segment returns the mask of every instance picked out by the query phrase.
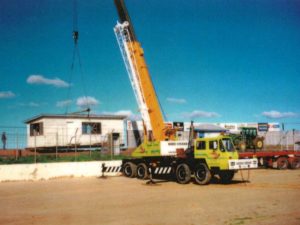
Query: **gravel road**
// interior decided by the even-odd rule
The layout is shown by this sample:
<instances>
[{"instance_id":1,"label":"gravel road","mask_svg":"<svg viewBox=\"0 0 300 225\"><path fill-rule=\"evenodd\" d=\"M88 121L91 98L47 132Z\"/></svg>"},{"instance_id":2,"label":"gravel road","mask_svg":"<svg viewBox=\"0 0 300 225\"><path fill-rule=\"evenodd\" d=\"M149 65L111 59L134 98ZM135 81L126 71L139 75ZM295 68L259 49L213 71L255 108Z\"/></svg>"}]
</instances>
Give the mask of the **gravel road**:
<instances>
[{"instance_id":1,"label":"gravel road","mask_svg":"<svg viewBox=\"0 0 300 225\"><path fill-rule=\"evenodd\" d=\"M172 182L161 181L152 186L146 185L146 181L121 177L113 177L105 179L97 178L64 178L45 181L25 182L8 182L0 183L0 225L18 224L22 225L35 224L51 225L62 224L81 224L85 225L100 224L118 225L123 224L137 225L168 224L190 224L225 224L230 225L253 224L300 224L300 170L270 170L261 169L250 171L250 183L242 182L242 178L248 178L247 172L237 174L231 184L226 185L220 184L217 179L211 184L204 186L200 186L193 183L182 185Z\"/></svg>"}]
</instances>

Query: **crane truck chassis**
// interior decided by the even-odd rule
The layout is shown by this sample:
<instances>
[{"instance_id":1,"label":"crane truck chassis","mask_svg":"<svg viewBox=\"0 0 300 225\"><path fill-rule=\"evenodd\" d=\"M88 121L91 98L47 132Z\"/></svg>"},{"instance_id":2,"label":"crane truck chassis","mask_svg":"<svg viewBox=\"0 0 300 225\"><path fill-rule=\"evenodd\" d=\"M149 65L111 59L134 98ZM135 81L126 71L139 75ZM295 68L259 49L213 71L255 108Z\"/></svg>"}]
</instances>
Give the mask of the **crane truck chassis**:
<instances>
[{"instance_id":1,"label":"crane truck chassis","mask_svg":"<svg viewBox=\"0 0 300 225\"><path fill-rule=\"evenodd\" d=\"M136 177L139 179L148 179L150 174L153 175L169 175L175 178L178 183L183 184L190 182L191 178L194 177L195 183L203 185L208 184L214 175L218 175L222 183L229 183L233 178L238 169L248 169L257 168L257 159L238 159L238 153L233 146L232 141L229 137L220 135L220 136L209 138L196 138L192 147L186 149L182 148L176 148L176 154L161 155L158 143L144 143L134 151L135 158L131 159L124 159L122 165L123 174L127 177ZM158 156L146 157L138 157L139 151L144 151L157 152L154 154L159 154ZM161 145L166 144L176 145L176 142L166 141L165 143L161 143ZM149 148L146 150L143 148Z\"/></svg>"},{"instance_id":2,"label":"crane truck chassis","mask_svg":"<svg viewBox=\"0 0 300 225\"><path fill-rule=\"evenodd\" d=\"M137 40L129 15L125 6L124 0L114 0L120 20L114 28L115 34L134 94L136 98L144 125L144 140L142 144L136 148L132 154L132 159L123 160L122 167L123 174L128 177L136 177L142 179L147 179L150 174L159 174L168 173L175 176L178 183L185 184L189 182L192 176L198 184L208 184L214 174L218 174L223 182L230 182L238 169L244 169L257 168L257 161L255 158L247 159L239 159L238 153L234 147L232 141L229 137L221 135L217 137L207 138L196 138L192 125L190 131L190 136L188 140L177 140L176 133L176 129L165 126L159 102L144 57L144 52L140 44Z\"/></svg>"}]
</instances>

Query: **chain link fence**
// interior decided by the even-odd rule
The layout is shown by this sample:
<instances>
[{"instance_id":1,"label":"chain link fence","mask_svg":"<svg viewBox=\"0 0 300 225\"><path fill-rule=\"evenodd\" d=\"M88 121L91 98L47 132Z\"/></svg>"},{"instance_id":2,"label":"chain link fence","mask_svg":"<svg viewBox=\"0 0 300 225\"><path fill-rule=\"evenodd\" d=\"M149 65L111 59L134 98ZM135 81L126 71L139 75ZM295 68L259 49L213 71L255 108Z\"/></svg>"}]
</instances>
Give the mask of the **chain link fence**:
<instances>
[{"instance_id":1,"label":"chain link fence","mask_svg":"<svg viewBox=\"0 0 300 225\"><path fill-rule=\"evenodd\" d=\"M107 152L113 150L113 155L118 155L127 149L132 149L138 146L143 140L143 131L125 131L117 133L112 131L106 134L82 134L81 130L77 129L71 133L66 131L62 132L55 129L45 135L30 134L26 127L16 127L0 126L0 133L5 132L6 138L6 143L1 142L0 150L6 149L7 150L22 150L27 149L41 151L45 150L52 151L98 151ZM259 134L265 137L264 146L264 150L300 150L300 131L294 130L289 131L269 132ZM184 132L181 134L184 138L189 136L188 132Z\"/></svg>"},{"instance_id":2,"label":"chain link fence","mask_svg":"<svg viewBox=\"0 0 300 225\"><path fill-rule=\"evenodd\" d=\"M0 126L1 142L0 149L25 149L27 145L26 129L25 125L24 127L16 127ZM5 143L4 144L3 136L4 134L6 139Z\"/></svg>"},{"instance_id":3,"label":"chain link fence","mask_svg":"<svg viewBox=\"0 0 300 225\"><path fill-rule=\"evenodd\" d=\"M104 160L116 160L121 159L127 156L125 149L124 139L122 135L112 132L105 134L98 135L92 134L86 134L83 139L83 135L79 132L67 135L62 134L53 130L53 132L49 132L45 135L30 134L26 127L6 127L2 126L0 127L1 137L4 132L5 133L6 139L5 144L1 139L0 154L0 164L23 163L61 162Z\"/></svg>"},{"instance_id":4,"label":"chain link fence","mask_svg":"<svg viewBox=\"0 0 300 225\"><path fill-rule=\"evenodd\" d=\"M116 133L112 131L106 134L95 134L91 133L87 134L83 134L79 128L68 132L63 132L53 129L48 130L46 135L42 133L30 132L29 128L23 127L14 127L0 126L1 137L5 133L5 142L1 138L0 153L0 164L19 163L49 162L72 161L106 160L118 159L122 159L124 154L123 153L126 147L126 143L124 140L124 134Z\"/></svg>"}]
</instances>

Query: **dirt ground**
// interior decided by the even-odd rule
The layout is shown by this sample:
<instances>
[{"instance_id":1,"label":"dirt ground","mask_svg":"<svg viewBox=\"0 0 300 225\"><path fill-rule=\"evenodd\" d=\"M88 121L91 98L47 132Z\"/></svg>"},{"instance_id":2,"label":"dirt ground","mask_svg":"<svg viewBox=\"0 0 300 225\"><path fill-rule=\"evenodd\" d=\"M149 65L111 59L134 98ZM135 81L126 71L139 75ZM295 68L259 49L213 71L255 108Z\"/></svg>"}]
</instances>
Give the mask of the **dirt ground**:
<instances>
[{"instance_id":1,"label":"dirt ground","mask_svg":"<svg viewBox=\"0 0 300 225\"><path fill-rule=\"evenodd\" d=\"M251 170L249 183L241 182L241 173L236 174L233 183L226 185L220 184L217 180L206 186L200 186L192 183L185 185L180 185L174 182L161 182L153 186L146 185L144 181L122 177L114 177L105 179L95 178L68 178L46 181L24 182L12 182L0 183L0 224L41 224L45 225L64 224L131 224L135 225L170 224L225 224L230 225L253 224L300 224L300 170ZM244 172L242 177L247 178L248 174Z\"/></svg>"}]
</instances>

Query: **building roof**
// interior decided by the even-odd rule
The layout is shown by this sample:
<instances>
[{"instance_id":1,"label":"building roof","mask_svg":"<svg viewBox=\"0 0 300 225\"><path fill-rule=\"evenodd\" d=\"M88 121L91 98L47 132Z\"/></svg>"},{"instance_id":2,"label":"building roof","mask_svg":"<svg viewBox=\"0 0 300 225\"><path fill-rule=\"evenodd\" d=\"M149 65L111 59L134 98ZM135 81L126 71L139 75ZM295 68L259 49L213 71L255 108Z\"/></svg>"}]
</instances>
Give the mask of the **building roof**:
<instances>
[{"instance_id":1,"label":"building roof","mask_svg":"<svg viewBox=\"0 0 300 225\"><path fill-rule=\"evenodd\" d=\"M211 132L225 132L228 130L224 128L213 124L199 124L195 126L194 129L194 130L198 131Z\"/></svg>"},{"instance_id":2,"label":"building roof","mask_svg":"<svg viewBox=\"0 0 300 225\"><path fill-rule=\"evenodd\" d=\"M44 118L55 119L87 119L85 118L94 119L108 119L106 120L112 119L116 119L123 120L127 118L127 115L116 115L110 114L112 115L107 114L93 115L95 114L90 115L76 114L41 114L39 115L38 115L29 119L25 120L24 123L28 124L33 122Z\"/></svg>"}]
</instances>

